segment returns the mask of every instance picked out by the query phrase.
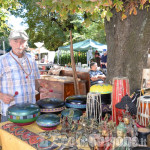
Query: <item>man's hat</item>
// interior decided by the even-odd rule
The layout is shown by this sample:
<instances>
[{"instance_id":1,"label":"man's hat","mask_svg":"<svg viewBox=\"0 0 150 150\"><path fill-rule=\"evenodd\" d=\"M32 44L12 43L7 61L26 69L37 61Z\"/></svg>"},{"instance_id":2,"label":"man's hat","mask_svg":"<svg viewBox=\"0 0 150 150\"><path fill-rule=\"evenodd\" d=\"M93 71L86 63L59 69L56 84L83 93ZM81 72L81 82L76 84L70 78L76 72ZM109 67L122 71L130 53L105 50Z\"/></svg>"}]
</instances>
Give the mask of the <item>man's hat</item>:
<instances>
[{"instance_id":1,"label":"man's hat","mask_svg":"<svg viewBox=\"0 0 150 150\"><path fill-rule=\"evenodd\" d=\"M103 52L107 52L107 50L105 49L103 49Z\"/></svg>"},{"instance_id":2,"label":"man's hat","mask_svg":"<svg viewBox=\"0 0 150 150\"><path fill-rule=\"evenodd\" d=\"M24 40L28 40L29 38L27 34L24 30L12 30L10 33L9 37L10 41L12 39L19 39L20 38Z\"/></svg>"},{"instance_id":3,"label":"man's hat","mask_svg":"<svg viewBox=\"0 0 150 150\"><path fill-rule=\"evenodd\" d=\"M132 99L127 95L125 95L121 100L121 102L120 102L115 105L116 107L117 108L122 109L126 109L126 104L129 108L129 111L131 115L136 115L137 111L136 105L133 103L132 104Z\"/></svg>"}]
</instances>

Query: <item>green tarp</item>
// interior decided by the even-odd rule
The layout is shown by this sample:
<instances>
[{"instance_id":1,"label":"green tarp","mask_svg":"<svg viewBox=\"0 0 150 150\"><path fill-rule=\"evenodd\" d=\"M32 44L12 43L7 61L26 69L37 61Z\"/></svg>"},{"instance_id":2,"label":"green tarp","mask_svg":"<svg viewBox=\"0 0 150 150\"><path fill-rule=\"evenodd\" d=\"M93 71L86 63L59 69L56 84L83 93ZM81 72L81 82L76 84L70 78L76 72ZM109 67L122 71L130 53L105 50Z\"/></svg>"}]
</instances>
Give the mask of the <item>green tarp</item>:
<instances>
[{"instance_id":1,"label":"green tarp","mask_svg":"<svg viewBox=\"0 0 150 150\"><path fill-rule=\"evenodd\" d=\"M84 51L85 52L89 50L94 50L103 51L103 49L107 49L107 45L103 44L102 44L91 39L89 39L76 43L73 44L73 50L76 51ZM68 46L62 46L57 49L59 50L63 50L67 51L70 50L70 45L66 45Z\"/></svg>"}]
</instances>

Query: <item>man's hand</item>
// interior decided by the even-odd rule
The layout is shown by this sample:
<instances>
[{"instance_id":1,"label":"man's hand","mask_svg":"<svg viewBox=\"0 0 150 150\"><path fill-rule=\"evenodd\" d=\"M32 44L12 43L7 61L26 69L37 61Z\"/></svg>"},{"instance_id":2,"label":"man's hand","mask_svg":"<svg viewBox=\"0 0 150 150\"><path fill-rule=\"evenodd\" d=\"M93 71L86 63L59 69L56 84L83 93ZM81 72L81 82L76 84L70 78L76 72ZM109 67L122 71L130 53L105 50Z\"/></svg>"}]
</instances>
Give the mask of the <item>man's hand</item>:
<instances>
[{"instance_id":1,"label":"man's hand","mask_svg":"<svg viewBox=\"0 0 150 150\"><path fill-rule=\"evenodd\" d=\"M10 102L14 100L14 96L9 95L1 93L0 96L1 94L1 100L6 104L10 104Z\"/></svg>"},{"instance_id":2,"label":"man's hand","mask_svg":"<svg viewBox=\"0 0 150 150\"><path fill-rule=\"evenodd\" d=\"M96 81L100 79L104 80L103 81L107 78L106 77L105 75L96 75L98 76L91 77L91 78L92 81Z\"/></svg>"},{"instance_id":3,"label":"man's hand","mask_svg":"<svg viewBox=\"0 0 150 150\"><path fill-rule=\"evenodd\" d=\"M104 75L99 75L98 78L104 80L106 79L106 76Z\"/></svg>"}]
</instances>

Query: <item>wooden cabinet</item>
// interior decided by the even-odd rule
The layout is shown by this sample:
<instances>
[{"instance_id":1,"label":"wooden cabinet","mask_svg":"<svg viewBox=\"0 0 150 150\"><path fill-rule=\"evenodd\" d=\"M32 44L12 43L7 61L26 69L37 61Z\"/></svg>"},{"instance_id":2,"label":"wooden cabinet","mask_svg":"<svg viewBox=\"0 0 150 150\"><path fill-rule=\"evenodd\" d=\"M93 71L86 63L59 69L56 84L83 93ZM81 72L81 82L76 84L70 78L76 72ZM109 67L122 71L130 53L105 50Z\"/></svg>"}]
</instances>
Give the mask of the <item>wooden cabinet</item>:
<instances>
[{"instance_id":1,"label":"wooden cabinet","mask_svg":"<svg viewBox=\"0 0 150 150\"><path fill-rule=\"evenodd\" d=\"M53 81L50 81L45 79L39 79L40 87L41 85L40 92L40 99L49 98L58 98L63 100L67 99L65 98L72 95L75 95L74 88L74 84L73 80L72 82ZM79 80L79 84L80 94L82 95L86 95L86 85L85 81L81 80L80 82Z\"/></svg>"},{"instance_id":2,"label":"wooden cabinet","mask_svg":"<svg viewBox=\"0 0 150 150\"><path fill-rule=\"evenodd\" d=\"M90 77L89 72L81 72L77 71L76 74L77 72L77 77L80 79L85 81L86 87L86 94L89 92L90 88ZM73 77L73 72L71 71L65 70L61 70L60 72L60 76L64 76Z\"/></svg>"}]
</instances>

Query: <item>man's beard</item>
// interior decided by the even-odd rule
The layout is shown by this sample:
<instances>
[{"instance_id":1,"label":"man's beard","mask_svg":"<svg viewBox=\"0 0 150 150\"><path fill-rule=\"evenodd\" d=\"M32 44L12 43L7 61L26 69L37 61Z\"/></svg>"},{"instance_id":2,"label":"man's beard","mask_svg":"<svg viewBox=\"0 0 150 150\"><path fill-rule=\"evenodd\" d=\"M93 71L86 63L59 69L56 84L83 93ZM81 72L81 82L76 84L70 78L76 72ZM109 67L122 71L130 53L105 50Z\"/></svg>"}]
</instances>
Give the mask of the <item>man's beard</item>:
<instances>
[{"instance_id":1,"label":"man's beard","mask_svg":"<svg viewBox=\"0 0 150 150\"><path fill-rule=\"evenodd\" d=\"M22 49L17 49L13 50L15 51L15 53L19 54L23 54L23 53L25 49L26 48Z\"/></svg>"}]
</instances>

